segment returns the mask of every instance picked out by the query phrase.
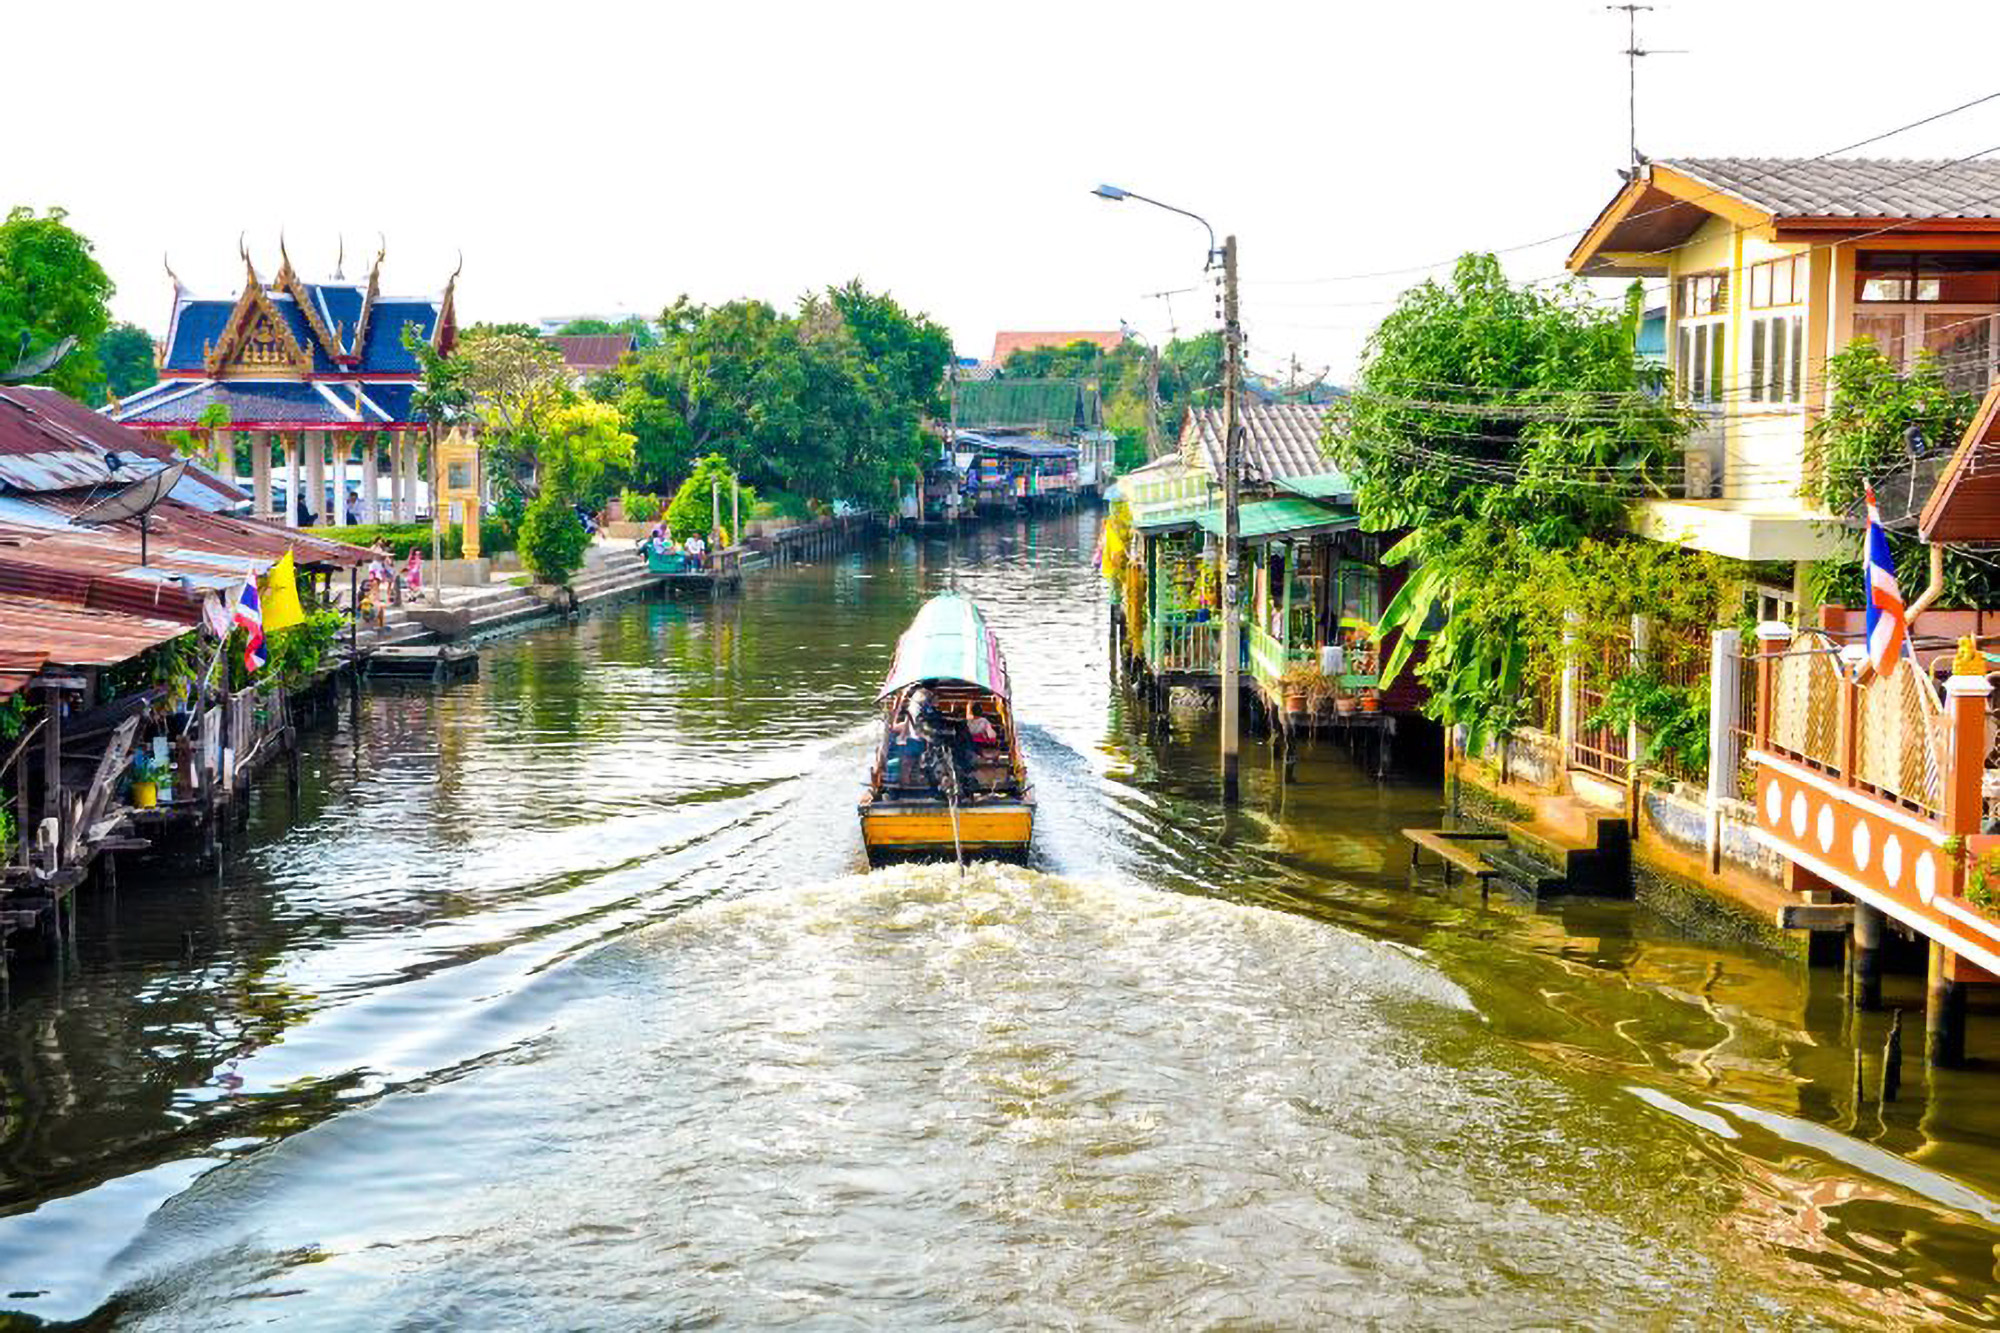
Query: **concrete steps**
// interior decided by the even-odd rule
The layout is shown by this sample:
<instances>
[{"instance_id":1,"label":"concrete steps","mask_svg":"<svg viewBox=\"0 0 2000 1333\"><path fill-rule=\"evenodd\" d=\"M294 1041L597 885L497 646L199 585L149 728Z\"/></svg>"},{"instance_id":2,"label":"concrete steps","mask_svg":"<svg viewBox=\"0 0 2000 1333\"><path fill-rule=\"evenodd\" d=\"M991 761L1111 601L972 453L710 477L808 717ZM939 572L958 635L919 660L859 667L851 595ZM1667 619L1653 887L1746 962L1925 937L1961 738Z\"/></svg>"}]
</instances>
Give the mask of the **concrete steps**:
<instances>
[{"instance_id":1,"label":"concrete steps","mask_svg":"<svg viewBox=\"0 0 2000 1333\"><path fill-rule=\"evenodd\" d=\"M1561 878L1567 892L1612 897L1631 897L1633 892L1630 828L1624 816L1604 812L1565 795L1538 796L1532 821L1506 824L1505 829L1516 867L1525 872L1539 864Z\"/></svg>"}]
</instances>

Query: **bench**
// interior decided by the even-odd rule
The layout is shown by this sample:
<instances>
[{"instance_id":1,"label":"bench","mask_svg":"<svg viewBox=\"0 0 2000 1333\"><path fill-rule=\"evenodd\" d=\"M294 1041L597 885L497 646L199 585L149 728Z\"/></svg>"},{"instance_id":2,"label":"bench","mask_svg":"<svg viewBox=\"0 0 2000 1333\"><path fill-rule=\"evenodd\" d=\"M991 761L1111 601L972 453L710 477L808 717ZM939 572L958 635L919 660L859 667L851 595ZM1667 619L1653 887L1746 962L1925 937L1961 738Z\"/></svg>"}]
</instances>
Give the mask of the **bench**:
<instances>
[{"instance_id":1,"label":"bench","mask_svg":"<svg viewBox=\"0 0 2000 1333\"><path fill-rule=\"evenodd\" d=\"M1460 869L1484 884L1494 878L1503 876L1506 872L1492 865L1469 844L1508 842L1505 834L1468 830L1403 828L1400 834L1411 843L1411 871L1417 868L1421 851L1428 850L1438 856L1444 864L1445 881L1449 884L1452 868Z\"/></svg>"}]
</instances>

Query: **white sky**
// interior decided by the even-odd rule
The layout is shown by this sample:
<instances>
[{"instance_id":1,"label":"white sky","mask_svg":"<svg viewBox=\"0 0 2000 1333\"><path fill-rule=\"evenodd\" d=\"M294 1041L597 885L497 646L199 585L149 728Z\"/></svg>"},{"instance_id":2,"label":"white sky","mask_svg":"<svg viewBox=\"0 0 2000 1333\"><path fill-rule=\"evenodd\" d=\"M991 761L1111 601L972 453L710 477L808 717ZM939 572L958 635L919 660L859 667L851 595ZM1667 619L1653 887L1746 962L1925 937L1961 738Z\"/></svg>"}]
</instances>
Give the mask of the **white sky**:
<instances>
[{"instance_id":1,"label":"white sky","mask_svg":"<svg viewBox=\"0 0 2000 1333\"><path fill-rule=\"evenodd\" d=\"M985 356L996 329L1114 328L1122 318L1153 337L1167 333L1166 304L1143 294L1199 284L1205 238L1194 222L1088 193L1105 180L1193 209L1240 237L1251 365L1350 372L1369 329L1413 275L1362 282L1297 281L1416 265L1583 228L1615 190L1626 147L1624 20L1592 0L1431 0L1427 3L877 4L511 4L166 5L19 0L0 22L10 126L0 153L0 205L67 206L119 287L114 312L160 333L168 310L162 252L197 292L236 291L239 231L269 277L281 228L305 277L329 272L343 231L352 275L387 233L386 290L437 290L463 250L461 318L500 320L752 295L778 302L855 275L950 326L961 352ZM2000 4L1984 0L1675 0L1642 17L1642 43L1688 51L1641 62L1639 146L1652 155L1814 155L2000 88ZM1958 156L2000 144L2000 100L1865 151L1875 156ZM1567 241L1507 257L1519 278L1559 272ZM1215 301L1205 290L1172 299L1182 333L1212 325Z\"/></svg>"}]
</instances>

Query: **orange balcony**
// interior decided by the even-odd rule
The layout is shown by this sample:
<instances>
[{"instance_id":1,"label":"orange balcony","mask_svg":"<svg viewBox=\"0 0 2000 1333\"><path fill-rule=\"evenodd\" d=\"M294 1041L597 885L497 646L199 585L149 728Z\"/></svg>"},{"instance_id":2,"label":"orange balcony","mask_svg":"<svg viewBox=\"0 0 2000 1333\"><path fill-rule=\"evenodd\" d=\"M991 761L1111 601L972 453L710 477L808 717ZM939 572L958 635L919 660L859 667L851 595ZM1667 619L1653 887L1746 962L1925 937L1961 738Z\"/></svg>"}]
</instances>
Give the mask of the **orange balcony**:
<instances>
[{"instance_id":1,"label":"orange balcony","mask_svg":"<svg viewBox=\"0 0 2000 1333\"><path fill-rule=\"evenodd\" d=\"M1982 836L1992 682L1974 670L1952 675L1941 689L1906 657L1884 678L1867 673L1854 646L1843 649L1827 634L1768 624L1759 629L1757 732L1750 758L1756 767L1758 825L1765 840L1807 875L1891 916L1951 952L1955 980L2000 978L2000 920L1964 897L1967 864L2000 844L2000 836Z\"/></svg>"}]
</instances>

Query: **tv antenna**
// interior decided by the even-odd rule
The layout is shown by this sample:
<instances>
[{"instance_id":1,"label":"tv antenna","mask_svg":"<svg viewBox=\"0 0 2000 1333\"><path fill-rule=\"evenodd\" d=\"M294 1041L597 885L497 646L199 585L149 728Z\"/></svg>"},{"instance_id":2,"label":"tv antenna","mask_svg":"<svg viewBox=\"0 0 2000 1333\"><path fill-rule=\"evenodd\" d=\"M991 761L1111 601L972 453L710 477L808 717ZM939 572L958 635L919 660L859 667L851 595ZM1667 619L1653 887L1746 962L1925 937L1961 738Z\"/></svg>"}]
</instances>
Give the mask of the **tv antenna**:
<instances>
[{"instance_id":1,"label":"tv antenna","mask_svg":"<svg viewBox=\"0 0 2000 1333\"><path fill-rule=\"evenodd\" d=\"M1160 299L1164 302L1168 321L1170 342L1178 339L1178 330L1173 311L1171 298L1175 295L1188 294L1200 291L1200 287L1187 287L1151 293L1143 294L1143 299Z\"/></svg>"},{"instance_id":2,"label":"tv antenna","mask_svg":"<svg viewBox=\"0 0 2000 1333\"><path fill-rule=\"evenodd\" d=\"M190 460L182 459L127 485L115 494L92 504L73 517L72 522L84 526L104 526L135 518L139 521L141 568L148 564L149 517L152 511L169 496L187 470ZM108 471L117 472L122 461L116 453L107 453L105 459Z\"/></svg>"},{"instance_id":3,"label":"tv antenna","mask_svg":"<svg viewBox=\"0 0 2000 1333\"><path fill-rule=\"evenodd\" d=\"M1636 17L1639 12L1655 12L1655 5L1632 3L1606 4L1606 10L1626 13L1628 21L1628 45L1623 52L1627 57L1628 67L1628 151L1631 168L1635 175L1641 163L1641 157L1636 147L1636 72L1638 61L1643 57L1661 54L1686 54L1684 50L1649 49L1641 46L1636 34Z\"/></svg>"}]
</instances>

